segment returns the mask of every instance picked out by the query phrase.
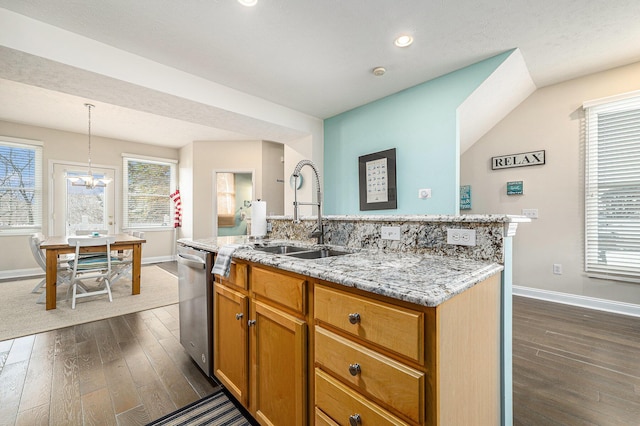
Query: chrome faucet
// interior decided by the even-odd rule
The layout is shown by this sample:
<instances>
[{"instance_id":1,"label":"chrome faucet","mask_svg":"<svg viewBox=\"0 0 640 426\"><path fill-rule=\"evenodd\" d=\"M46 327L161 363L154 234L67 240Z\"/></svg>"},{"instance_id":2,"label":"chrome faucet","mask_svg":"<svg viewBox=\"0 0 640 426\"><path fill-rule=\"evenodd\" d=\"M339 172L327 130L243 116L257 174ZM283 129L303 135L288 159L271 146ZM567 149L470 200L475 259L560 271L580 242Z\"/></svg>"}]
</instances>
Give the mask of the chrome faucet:
<instances>
[{"instance_id":1,"label":"chrome faucet","mask_svg":"<svg viewBox=\"0 0 640 426\"><path fill-rule=\"evenodd\" d=\"M317 229L312 232L309 236L312 237L316 237L318 244L324 244L324 233L322 221L321 200L321 194L319 173L314 163L309 160L301 160L296 166L293 173L294 179L294 210L293 219L294 223L299 223L300 221L298 217L298 206L303 205L316 205L318 210L318 218ZM310 166L314 172L317 189L317 202L298 202L297 199L298 178L300 177L300 172L303 166Z\"/></svg>"}]
</instances>

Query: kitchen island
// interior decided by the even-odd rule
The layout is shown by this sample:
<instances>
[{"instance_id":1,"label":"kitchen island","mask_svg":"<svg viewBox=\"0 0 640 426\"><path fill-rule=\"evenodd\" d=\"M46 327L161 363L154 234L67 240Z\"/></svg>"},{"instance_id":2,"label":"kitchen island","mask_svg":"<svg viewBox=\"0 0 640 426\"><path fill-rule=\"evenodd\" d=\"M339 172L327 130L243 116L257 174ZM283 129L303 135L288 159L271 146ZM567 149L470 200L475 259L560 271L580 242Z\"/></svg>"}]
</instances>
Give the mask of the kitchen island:
<instances>
[{"instance_id":1,"label":"kitchen island","mask_svg":"<svg viewBox=\"0 0 640 426\"><path fill-rule=\"evenodd\" d=\"M505 326L503 318L505 287L505 240L520 218L498 216L469 218L412 216L400 218L379 217L362 220L364 230L345 217L326 218L328 248L340 249L348 254L305 260L264 251L242 238L179 240L183 244L212 252L229 243L243 244L234 253L230 277L217 277L214 301L214 371L226 387L263 424L510 424L510 417L504 418L506 394L504 356ZM271 218L272 238L257 244L301 246L307 249L317 248L307 238L304 220L299 231L293 229L288 218ZM434 244L440 228L453 226L477 229L478 245L463 248ZM371 238L388 224L400 226L406 239L397 242ZM348 226L349 232L341 232L341 226ZM349 236L337 246L340 236Z\"/></svg>"}]
</instances>

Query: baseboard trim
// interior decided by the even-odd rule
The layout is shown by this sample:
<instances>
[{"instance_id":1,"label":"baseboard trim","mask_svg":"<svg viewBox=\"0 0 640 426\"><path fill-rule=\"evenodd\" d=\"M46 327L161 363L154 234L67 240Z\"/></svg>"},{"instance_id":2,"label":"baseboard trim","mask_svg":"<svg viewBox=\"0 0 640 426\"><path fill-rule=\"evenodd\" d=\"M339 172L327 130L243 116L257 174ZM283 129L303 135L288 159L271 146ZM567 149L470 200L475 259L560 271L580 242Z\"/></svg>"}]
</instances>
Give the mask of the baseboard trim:
<instances>
[{"instance_id":1,"label":"baseboard trim","mask_svg":"<svg viewBox=\"0 0 640 426\"><path fill-rule=\"evenodd\" d=\"M608 300L585 296L576 295L546 290L518 286L513 285L513 295L543 300L547 301L592 309L631 316L640 317L640 305Z\"/></svg>"}]
</instances>

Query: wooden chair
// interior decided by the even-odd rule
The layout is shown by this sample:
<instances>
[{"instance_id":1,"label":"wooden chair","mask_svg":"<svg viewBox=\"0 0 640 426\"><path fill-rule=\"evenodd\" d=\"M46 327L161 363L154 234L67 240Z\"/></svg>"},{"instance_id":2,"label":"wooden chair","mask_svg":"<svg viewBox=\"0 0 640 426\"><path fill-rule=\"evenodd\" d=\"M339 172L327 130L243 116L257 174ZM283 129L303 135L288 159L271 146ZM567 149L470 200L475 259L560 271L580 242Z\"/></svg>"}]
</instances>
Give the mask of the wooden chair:
<instances>
[{"instance_id":1,"label":"wooden chair","mask_svg":"<svg viewBox=\"0 0 640 426\"><path fill-rule=\"evenodd\" d=\"M115 237L111 237L70 237L68 241L70 246L75 246L75 258L69 262L69 269L71 273L72 299L72 309L75 309L76 299L103 294L107 294L111 303L112 297L110 285L110 278L112 274L112 266L120 262L118 258L111 255L111 249L110 245L115 241ZM83 253L82 248L89 247L105 247L100 252ZM90 289L87 283L86 279L94 279L98 287L94 289ZM87 291L78 291L78 287Z\"/></svg>"},{"instance_id":2,"label":"wooden chair","mask_svg":"<svg viewBox=\"0 0 640 426\"><path fill-rule=\"evenodd\" d=\"M132 278L133 254L133 250L125 250L118 254L119 263L113 268L113 272L110 280L111 286L117 281L122 278ZM135 231L130 231L129 234L135 237L144 239L145 232Z\"/></svg>"},{"instance_id":3,"label":"wooden chair","mask_svg":"<svg viewBox=\"0 0 640 426\"><path fill-rule=\"evenodd\" d=\"M39 245L45 240L43 233L36 233L31 235L30 240L30 247L34 258L45 274L45 277L32 289L31 293L39 293L46 283L46 257ZM67 260L58 260L58 268L57 285L66 284L70 284L70 274L67 270ZM44 303L46 293L43 291L36 303L40 304Z\"/></svg>"}]
</instances>

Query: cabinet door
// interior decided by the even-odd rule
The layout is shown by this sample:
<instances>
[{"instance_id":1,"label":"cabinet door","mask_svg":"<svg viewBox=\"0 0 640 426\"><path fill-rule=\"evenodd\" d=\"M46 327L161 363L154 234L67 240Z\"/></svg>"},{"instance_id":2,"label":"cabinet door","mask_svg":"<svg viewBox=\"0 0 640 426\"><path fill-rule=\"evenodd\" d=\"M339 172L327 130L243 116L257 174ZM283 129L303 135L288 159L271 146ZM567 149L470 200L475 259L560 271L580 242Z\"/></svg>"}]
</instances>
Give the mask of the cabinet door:
<instances>
[{"instance_id":1,"label":"cabinet door","mask_svg":"<svg viewBox=\"0 0 640 426\"><path fill-rule=\"evenodd\" d=\"M214 286L214 374L220 381L243 405L247 406L248 400L248 340L247 331L248 311L248 297L217 283Z\"/></svg>"},{"instance_id":2,"label":"cabinet door","mask_svg":"<svg viewBox=\"0 0 640 426\"><path fill-rule=\"evenodd\" d=\"M307 425L307 326L305 322L266 304L256 301L251 301L251 318L256 321L250 329L251 345L252 384L251 395L251 411L259 422L264 425Z\"/></svg>"}]
</instances>

